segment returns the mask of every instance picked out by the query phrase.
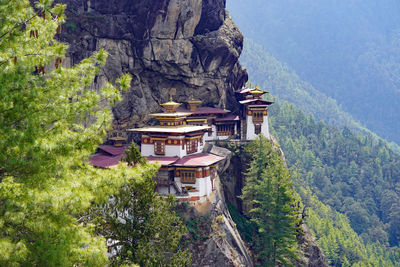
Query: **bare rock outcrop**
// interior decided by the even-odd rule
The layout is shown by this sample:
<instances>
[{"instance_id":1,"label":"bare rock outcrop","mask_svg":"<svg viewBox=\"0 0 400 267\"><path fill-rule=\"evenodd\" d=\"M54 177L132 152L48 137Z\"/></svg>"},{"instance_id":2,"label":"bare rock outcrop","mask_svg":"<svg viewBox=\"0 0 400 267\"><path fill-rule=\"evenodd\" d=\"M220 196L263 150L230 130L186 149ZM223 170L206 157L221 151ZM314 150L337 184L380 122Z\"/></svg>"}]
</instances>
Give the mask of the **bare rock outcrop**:
<instances>
[{"instance_id":1,"label":"bare rock outcrop","mask_svg":"<svg viewBox=\"0 0 400 267\"><path fill-rule=\"evenodd\" d=\"M323 252L319 247L315 239L306 225L302 224L301 226L304 233L298 242L301 249L301 256L298 262L296 262L295 266L302 267L302 266L313 267L327 267L329 266L326 258Z\"/></svg>"},{"instance_id":2,"label":"bare rock outcrop","mask_svg":"<svg viewBox=\"0 0 400 267\"><path fill-rule=\"evenodd\" d=\"M234 90L242 87L247 80L247 73L241 67L238 61L243 45L243 37L225 10L225 0L82 0L59 0L67 5L67 21L63 26L63 33L60 38L71 45L68 54L72 65L100 48L107 50L109 55L105 69L96 79L96 85L101 86L105 81L113 80L122 73L131 73L133 78L130 89L124 96L123 101L113 108L115 119L126 126L141 125L148 119L147 115L152 112L159 111L159 104L168 99L171 88L176 88L175 101L184 101L191 97L201 99L205 105L225 107L234 111L238 108L234 96Z\"/></svg>"},{"instance_id":3,"label":"bare rock outcrop","mask_svg":"<svg viewBox=\"0 0 400 267\"><path fill-rule=\"evenodd\" d=\"M219 179L216 179L216 189L206 202L196 204L194 207L190 207L183 211L186 217L186 223L189 229L189 233L184 238L183 242L192 254L192 267L214 266L251 267L253 264L250 252L240 235L226 205Z\"/></svg>"}]
</instances>

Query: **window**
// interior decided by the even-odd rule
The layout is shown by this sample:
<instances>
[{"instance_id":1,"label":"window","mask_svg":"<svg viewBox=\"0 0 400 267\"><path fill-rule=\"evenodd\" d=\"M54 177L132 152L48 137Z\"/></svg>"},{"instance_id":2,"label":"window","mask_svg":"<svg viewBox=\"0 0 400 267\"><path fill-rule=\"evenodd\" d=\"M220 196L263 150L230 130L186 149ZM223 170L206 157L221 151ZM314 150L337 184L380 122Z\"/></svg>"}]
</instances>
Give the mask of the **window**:
<instances>
[{"instance_id":1,"label":"window","mask_svg":"<svg viewBox=\"0 0 400 267\"><path fill-rule=\"evenodd\" d=\"M181 183L195 184L196 182L196 178L195 171L182 170L181 172L180 170L180 175Z\"/></svg>"},{"instance_id":2,"label":"window","mask_svg":"<svg viewBox=\"0 0 400 267\"><path fill-rule=\"evenodd\" d=\"M234 124L221 124L217 125L217 136L229 136L234 135Z\"/></svg>"},{"instance_id":3,"label":"window","mask_svg":"<svg viewBox=\"0 0 400 267\"><path fill-rule=\"evenodd\" d=\"M255 127L255 134L260 134L261 132L261 124L256 124Z\"/></svg>"},{"instance_id":4,"label":"window","mask_svg":"<svg viewBox=\"0 0 400 267\"><path fill-rule=\"evenodd\" d=\"M194 153L198 151L198 141L197 139L193 139L191 140L187 140L186 145L187 154L189 154Z\"/></svg>"},{"instance_id":5,"label":"window","mask_svg":"<svg viewBox=\"0 0 400 267\"><path fill-rule=\"evenodd\" d=\"M263 111L254 111L253 114L253 122L261 122L262 124L263 120Z\"/></svg>"},{"instance_id":6,"label":"window","mask_svg":"<svg viewBox=\"0 0 400 267\"><path fill-rule=\"evenodd\" d=\"M158 140L160 141L155 141L154 144L154 151L156 155L165 155L165 141L161 140L163 141Z\"/></svg>"}]
</instances>

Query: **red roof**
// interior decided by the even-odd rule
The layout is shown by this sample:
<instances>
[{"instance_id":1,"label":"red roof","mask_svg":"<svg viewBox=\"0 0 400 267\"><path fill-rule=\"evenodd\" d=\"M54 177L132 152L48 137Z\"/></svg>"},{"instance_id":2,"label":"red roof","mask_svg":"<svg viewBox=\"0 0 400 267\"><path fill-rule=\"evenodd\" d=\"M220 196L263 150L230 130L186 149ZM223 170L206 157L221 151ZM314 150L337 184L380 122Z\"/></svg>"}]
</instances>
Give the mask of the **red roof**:
<instances>
[{"instance_id":1,"label":"red roof","mask_svg":"<svg viewBox=\"0 0 400 267\"><path fill-rule=\"evenodd\" d=\"M198 153L200 154L195 154L187 156L184 157L180 159L173 164L175 166L179 166L198 167L202 167L209 166L218 162L224 159L223 157L217 156L212 154L204 153Z\"/></svg>"},{"instance_id":2,"label":"red roof","mask_svg":"<svg viewBox=\"0 0 400 267\"><path fill-rule=\"evenodd\" d=\"M91 164L96 167L105 168L107 168L118 165L122 157L122 154L115 156L111 156L103 154L96 154L98 155L94 155L90 160Z\"/></svg>"},{"instance_id":3,"label":"red roof","mask_svg":"<svg viewBox=\"0 0 400 267\"><path fill-rule=\"evenodd\" d=\"M98 148L100 151L105 152L109 154L114 156L123 154L125 150L125 147L121 146L122 147L118 147L109 145L100 145Z\"/></svg>"},{"instance_id":4,"label":"red roof","mask_svg":"<svg viewBox=\"0 0 400 267\"><path fill-rule=\"evenodd\" d=\"M191 113L196 115L211 114L223 114L228 113L228 111L220 108L210 107L200 107L193 111L191 111L182 107L180 107L176 110L180 112L184 112Z\"/></svg>"},{"instance_id":5,"label":"red roof","mask_svg":"<svg viewBox=\"0 0 400 267\"><path fill-rule=\"evenodd\" d=\"M224 117L214 119L216 120L214 121L237 121L239 120L239 116L231 114Z\"/></svg>"},{"instance_id":6,"label":"red roof","mask_svg":"<svg viewBox=\"0 0 400 267\"><path fill-rule=\"evenodd\" d=\"M122 147L118 147L109 145L100 145L98 148L98 153L96 154L91 157L90 162L93 166L103 168L107 168L115 166L119 163L121 159L124 154L126 147L120 146Z\"/></svg>"},{"instance_id":7,"label":"red roof","mask_svg":"<svg viewBox=\"0 0 400 267\"><path fill-rule=\"evenodd\" d=\"M145 158L147 159L149 163L155 163L157 162L163 166L167 166L175 162L180 158L178 157L159 157L149 156Z\"/></svg>"}]
</instances>

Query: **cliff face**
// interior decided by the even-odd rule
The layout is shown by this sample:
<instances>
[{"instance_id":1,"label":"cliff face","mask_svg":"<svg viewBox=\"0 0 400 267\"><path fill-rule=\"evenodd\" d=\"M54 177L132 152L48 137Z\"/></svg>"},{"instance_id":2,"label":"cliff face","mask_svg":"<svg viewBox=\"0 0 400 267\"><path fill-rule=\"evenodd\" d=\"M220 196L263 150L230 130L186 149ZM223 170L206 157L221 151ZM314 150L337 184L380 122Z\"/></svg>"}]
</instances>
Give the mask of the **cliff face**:
<instances>
[{"instance_id":1,"label":"cliff face","mask_svg":"<svg viewBox=\"0 0 400 267\"><path fill-rule=\"evenodd\" d=\"M141 124L148 119L147 115L152 112L159 111L159 104L167 100L171 88L176 88L175 101L183 101L192 97L201 99L205 105L224 107L235 111L237 107L233 92L247 81L247 72L240 67L238 58L242 50L243 37L225 10L225 0L62 0L67 6L67 21L63 26L62 40L70 44L69 55L72 65L102 47L110 53L104 72L96 80L96 85L101 86L105 81L114 79L122 73L131 73L133 77L130 90L124 96L124 100L113 109L116 120L124 127Z\"/></svg>"}]
</instances>

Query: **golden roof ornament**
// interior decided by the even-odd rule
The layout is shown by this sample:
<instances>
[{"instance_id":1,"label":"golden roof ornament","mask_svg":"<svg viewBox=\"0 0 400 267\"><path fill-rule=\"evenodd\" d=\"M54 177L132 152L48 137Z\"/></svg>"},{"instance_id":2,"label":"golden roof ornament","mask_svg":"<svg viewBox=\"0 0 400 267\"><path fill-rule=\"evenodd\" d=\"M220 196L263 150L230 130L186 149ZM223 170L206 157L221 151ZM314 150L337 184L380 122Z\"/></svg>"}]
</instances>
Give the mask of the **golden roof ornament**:
<instances>
[{"instance_id":1,"label":"golden roof ornament","mask_svg":"<svg viewBox=\"0 0 400 267\"><path fill-rule=\"evenodd\" d=\"M251 94L255 96L255 97L259 97L264 94L266 93L266 92L259 89L258 85L256 85L254 89L249 92Z\"/></svg>"},{"instance_id":2,"label":"golden roof ornament","mask_svg":"<svg viewBox=\"0 0 400 267\"><path fill-rule=\"evenodd\" d=\"M191 111L193 111L197 110L198 106L203 102L199 100L195 100L194 98L194 94L192 93L190 98L191 99L186 101L188 109Z\"/></svg>"},{"instance_id":3,"label":"golden roof ornament","mask_svg":"<svg viewBox=\"0 0 400 267\"><path fill-rule=\"evenodd\" d=\"M169 102L167 102L160 105L165 108L165 112L168 113L175 113L177 108L182 104L180 103L174 102L172 98L174 92L173 89L170 93L170 98Z\"/></svg>"}]
</instances>

